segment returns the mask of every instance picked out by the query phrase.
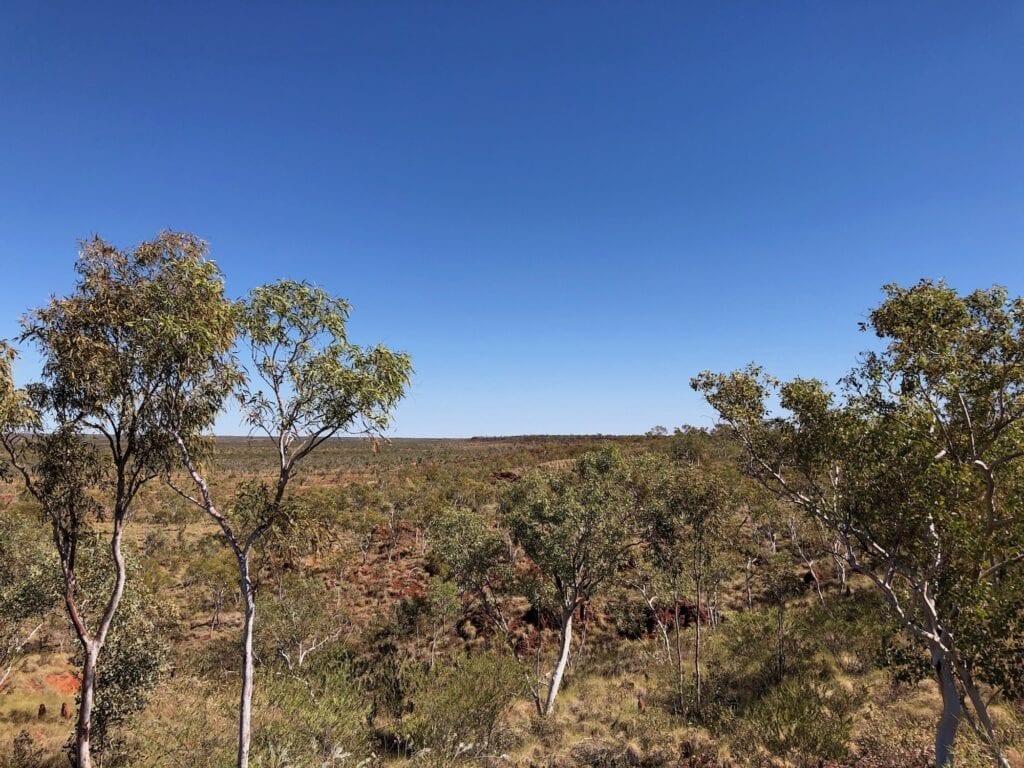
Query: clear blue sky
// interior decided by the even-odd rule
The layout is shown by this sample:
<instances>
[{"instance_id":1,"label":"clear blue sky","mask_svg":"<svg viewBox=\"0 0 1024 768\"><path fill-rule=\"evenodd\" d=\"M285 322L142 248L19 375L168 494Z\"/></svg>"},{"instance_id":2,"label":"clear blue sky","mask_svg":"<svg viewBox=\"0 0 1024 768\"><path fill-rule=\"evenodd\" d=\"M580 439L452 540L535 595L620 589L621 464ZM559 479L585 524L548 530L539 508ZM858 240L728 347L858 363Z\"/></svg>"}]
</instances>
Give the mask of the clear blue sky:
<instances>
[{"instance_id":1,"label":"clear blue sky","mask_svg":"<svg viewBox=\"0 0 1024 768\"><path fill-rule=\"evenodd\" d=\"M871 340L855 330L885 282L941 276L963 290L998 282L1024 294L1024 4L972 3L363 2L109 4L6 2L0 33L0 337L14 334L18 314L70 286L77 239L95 233L126 246L166 228L191 230L208 240L235 296L276 277L309 278L354 303L352 331L357 342L384 342L412 353L417 371L412 392L397 414L396 434L450 436L511 433L641 432L655 424L710 424L710 414L686 383L700 368L727 369L756 359L776 373L838 378ZM220 431L240 432L229 416Z\"/></svg>"}]
</instances>

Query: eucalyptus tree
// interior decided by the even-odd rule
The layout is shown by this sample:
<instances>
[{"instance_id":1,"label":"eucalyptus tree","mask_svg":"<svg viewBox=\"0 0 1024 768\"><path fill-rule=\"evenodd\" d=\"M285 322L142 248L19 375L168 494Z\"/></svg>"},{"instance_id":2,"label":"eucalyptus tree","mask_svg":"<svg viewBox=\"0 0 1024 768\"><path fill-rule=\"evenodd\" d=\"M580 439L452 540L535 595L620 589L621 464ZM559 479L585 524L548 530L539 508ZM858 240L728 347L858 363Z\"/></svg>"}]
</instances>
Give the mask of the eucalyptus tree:
<instances>
[{"instance_id":1,"label":"eucalyptus tree","mask_svg":"<svg viewBox=\"0 0 1024 768\"><path fill-rule=\"evenodd\" d=\"M616 450L610 449L585 454L576 461L571 471L565 474L529 473L512 485L502 505L502 515L513 536L540 571L557 598L560 611L560 650L542 709L539 694L534 702L542 715L552 714L571 650L573 621L577 610L611 581L625 563L629 551L640 543L634 523L635 495L631 487L628 464Z\"/></svg>"},{"instance_id":2,"label":"eucalyptus tree","mask_svg":"<svg viewBox=\"0 0 1024 768\"><path fill-rule=\"evenodd\" d=\"M332 608L331 604L323 599L323 582L319 579L293 575L282 579L279 589L268 592L269 600L262 608L261 632L257 638L258 655L265 662L273 658L279 660L290 673L298 672L319 652L329 647L347 633L354 631L347 617Z\"/></svg>"},{"instance_id":3,"label":"eucalyptus tree","mask_svg":"<svg viewBox=\"0 0 1024 768\"><path fill-rule=\"evenodd\" d=\"M0 440L8 462L49 523L63 581L63 602L82 651L81 687L73 755L78 766L91 766L90 741L98 662L125 589L126 568L121 541L143 487L166 471L174 459L174 444L164 426L172 419L189 440L206 418L211 402L197 386L195 399L185 402L171 395L180 382L193 380L200 362L231 345L235 319L222 306L222 283L216 266L206 259L206 244L189 234L165 233L130 250L119 250L97 237L83 243L77 266L78 280L71 295L55 298L23 319L21 341L34 345L43 361L41 380L22 388L15 387L8 356L0 374ZM99 604L83 602L79 591L77 557L81 535L97 526L109 524L109 589Z\"/></svg>"},{"instance_id":4,"label":"eucalyptus tree","mask_svg":"<svg viewBox=\"0 0 1024 768\"><path fill-rule=\"evenodd\" d=\"M501 533L488 522L482 514L467 509L448 509L432 520L430 531L432 550L444 562L461 592L471 603L471 608L478 608L497 631L507 640L510 630L509 621L500 599L501 593L509 588L514 576L506 542Z\"/></svg>"},{"instance_id":5,"label":"eucalyptus tree","mask_svg":"<svg viewBox=\"0 0 1024 768\"><path fill-rule=\"evenodd\" d=\"M229 391L237 395L250 428L272 440L276 457L272 481L247 481L221 504L211 487L203 452L210 442L198 439L194 433L170 425L192 488L184 488L168 477L176 491L215 520L235 558L243 609L237 766L243 768L249 763L254 665L253 638L258 580L250 565L253 548L272 530L302 524L295 514L302 509L287 492L302 462L328 440L344 434L380 435L388 426L393 409L405 393L411 374L410 358L380 345L364 348L349 342L346 327L350 305L305 282L282 281L254 289L238 309L239 344L236 357L220 354L207 356L205 375L181 384L177 397L188 402L196 391L220 393L222 405ZM246 364L235 362L247 355Z\"/></svg>"},{"instance_id":6,"label":"eucalyptus tree","mask_svg":"<svg viewBox=\"0 0 1024 768\"><path fill-rule=\"evenodd\" d=\"M696 618L694 632L693 659L695 712L699 716L702 708L703 676L701 665L702 639L702 617L711 586L719 577L728 536L726 531L732 506L725 484L709 469L695 466L669 468L665 479L659 486L658 503L649 505L646 511L646 539L651 555L668 579L673 599L675 634L675 660L680 708L683 694L683 659L681 646L679 606L683 584L693 589Z\"/></svg>"},{"instance_id":7,"label":"eucalyptus tree","mask_svg":"<svg viewBox=\"0 0 1024 768\"><path fill-rule=\"evenodd\" d=\"M981 685L986 684L1008 696L1019 696L1024 678L1024 663L1011 638L1020 636L1024 613L1024 302L998 287L962 295L942 283L923 281L909 287L885 286L886 298L862 327L874 331L884 344L863 356L858 366L842 382L838 396L816 380L797 379L782 385L755 366L729 374L702 373L694 381L746 449L745 469L776 495L824 525L841 543L839 555L852 571L865 575L883 595L892 615L931 657L943 702L936 735L936 764L949 766L958 725L965 722L988 747L997 765L1007 766ZM782 415L770 417L767 403L778 395Z\"/></svg>"}]
</instances>

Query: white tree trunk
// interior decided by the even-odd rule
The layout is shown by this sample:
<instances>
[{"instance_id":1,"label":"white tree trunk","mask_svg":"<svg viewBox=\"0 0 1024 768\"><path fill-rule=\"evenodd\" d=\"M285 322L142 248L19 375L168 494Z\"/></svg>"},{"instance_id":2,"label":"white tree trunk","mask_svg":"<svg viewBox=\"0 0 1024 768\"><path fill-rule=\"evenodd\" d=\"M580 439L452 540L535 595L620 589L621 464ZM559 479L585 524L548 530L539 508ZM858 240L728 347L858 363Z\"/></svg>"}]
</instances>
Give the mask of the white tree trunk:
<instances>
[{"instance_id":1,"label":"white tree trunk","mask_svg":"<svg viewBox=\"0 0 1024 768\"><path fill-rule=\"evenodd\" d=\"M94 637L90 637L73 598L73 593L67 590L68 578L65 574L65 602L84 653L79 709L76 724L76 768L92 768L91 751L91 719L95 694L96 672L99 656L105 642L124 591L127 573L121 549L121 538L123 530L123 517L118 513L111 541L111 554L115 569L115 583Z\"/></svg>"},{"instance_id":2,"label":"white tree trunk","mask_svg":"<svg viewBox=\"0 0 1024 768\"><path fill-rule=\"evenodd\" d=\"M555 702L570 655L573 617L575 612L575 607L573 606L563 612L561 635L560 655L549 687L545 709L545 715L550 715L553 711Z\"/></svg>"},{"instance_id":3,"label":"white tree trunk","mask_svg":"<svg viewBox=\"0 0 1024 768\"><path fill-rule=\"evenodd\" d=\"M942 710L936 731L935 750L936 768L946 768L953 765L952 749L960 723L962 712L961 702L952 672L948 664L943 659L939 647L932 645L932 659L940 687L942 698Z\"/></svg>"},{"instance_id":4,"label":"white tree trunk","mask_svg":"<svg viewBox=\"0 0 1024 768\"><path fill-rule=\"evenodd\" d=\"M969 700L983 730L981 734L983 741L986 741L997 768L1010 768L1009 762L1002 752L995 729L988 711L988 707L976 684L970 671L961 664L959 677Z\"/></svg>"},{"instance_id":5,"label":"white tree trunk","mask_svg":"<svg viewBox=\"0 0 1024 768\"><path fill-rule=\"evenodd\" d=\"M251 716L254 670L253 645L253 628L255 616L255 599L254 588L249 575L247 552L238 557L240 573L240 588L245 602L242 641L242 682L239 712L238 747L237 764L238 768L248 768L251 736Z\"/></svg>"},{"instance_id":6,"label":"white tree trunk","mask_svg":"<svg viewBox=\"0 0 1024 768\"><path fill-rule=\"evenodd\" d=\"M76 747L76 768L92 768L91 751L91 718L94 700L96 669L99 649L94 642L87 641L83 642L85 657L82 670L82 681L80 691L80 700L77 720L75 741Z\"/></svg>"}]
</instances>

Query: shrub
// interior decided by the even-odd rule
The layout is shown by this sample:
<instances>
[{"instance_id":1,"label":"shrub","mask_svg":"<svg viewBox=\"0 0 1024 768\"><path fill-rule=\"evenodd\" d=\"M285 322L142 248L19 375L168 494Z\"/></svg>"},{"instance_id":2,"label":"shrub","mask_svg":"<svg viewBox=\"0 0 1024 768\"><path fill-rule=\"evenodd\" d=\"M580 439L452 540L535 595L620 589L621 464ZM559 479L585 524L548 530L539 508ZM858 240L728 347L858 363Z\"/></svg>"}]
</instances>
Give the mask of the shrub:
<instances>
[{"instance_id":1,"label":"shrub","mask_svg":"<svg viewBox=\"0 0 1024 768\"><path fill-rule=\"evenodd\" d=\"M647 635L649 611L645 604L636 600L622 599L609 604L608 609L617 632L622 637L634 640L639 639Z\"/></svg>"},{"instance_id":2,"label":"shrub","mask_svg":"<svg viewBox=\"0 0 1024 768\"><path fill-rule=\"evenodd\" d=\"M4 765L13 768L41 768L44 764L42 750L37 749L31 736L26 730L21 730L14 739L10 759L4 761Z\"/></svg>"},{"instance_id":3,"label":"shrub","mask_svg":"<svg viewBox=\"0 0 1024 768\"><path fill-rule=\"evenodd\" d=\"M739 721L734 741L743 753L752 755L761 747L776 755L797 762L806 761L810 765L817 765L821 759L840 760L847 756L853 720L853 714L859 698L833 685L789 678L747 709Z\"/></svg>"},{"instance_id":4,"label":"shrub","mask_svg":"<svg viewBox=\"0 0 1024 768\"><path fill-rule=\"evenodd\" d=\"M367 723L369 707L362 693L353 682L348 665L335 665L299 676L282 674L264 677L257 695L257 724L254 728L253 753L264 764L272 764L286 755L290 764L334 766L360 762L371 755L370 741Z\"/></svg>"},{"instance_id":5,"label":"shrub","mask_svg":"<svg viewBox=\"0 0 1024 768\"><path fill-rule=\"evenodd\" d=\"M510 658L491 653L484 653L465 658L432 674L425 674L411 697L412 712L403 721L402 728L411 738L413 747L419 750L420 758L435 765L450 765L465 757L477 756L495 751L502 739L500 728L503 719L513 701L525 692L525 674L520 665Z\"/></svg>"}]
</instances>

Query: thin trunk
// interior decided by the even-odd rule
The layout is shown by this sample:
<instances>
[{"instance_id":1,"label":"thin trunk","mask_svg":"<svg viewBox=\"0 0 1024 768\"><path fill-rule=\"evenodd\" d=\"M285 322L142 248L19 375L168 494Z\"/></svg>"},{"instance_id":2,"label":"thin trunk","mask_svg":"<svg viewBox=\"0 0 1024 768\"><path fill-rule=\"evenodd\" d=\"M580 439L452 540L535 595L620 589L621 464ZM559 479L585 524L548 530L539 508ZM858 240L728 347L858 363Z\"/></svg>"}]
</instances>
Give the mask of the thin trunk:
<instances>
[{"instance_id":1,"label":"thin trunk","mask_svg":"<svg viewBox=\"0 0 1024 768\"><path fill-rule=\"evenodd\" d=\"M777 672L778 680L781 682L784 676L785 670L784 630L784 610L785 604L784 599L779 598L777 609L777 640L778 644L777 655Z\"/></svg>"},{"instance_id":2,"label":"thin trunk","mask_svg":"<svg viewBox=\"0 0 1024 768\"><path fill-rule=\"evenodd\" d=\"M114 528L111 540L111 555L115 568L115 581L114 588L108 600L95 635L90 638L74 598L73 580L70 584L65 574L65 603L83 649L84 657L80 695L80 702L75 734L76 752L76 768L92 768L91 745L91 720L95 694L96 668L101 650L104 645L122 596L126 581L126 568L121 548L121 538L123 530L123 513L116 510Z\"/></svg>"},{"instance_id":3,"label":"thin trunk","mask_svg":"<svg viewBox=\"0 0 1024 768\"><path fill-rule=\"evenodd\" d=\"M666 657L670 655L671 651L671 644L666 625L656 616L655 620L662 638L662 641L665 649Z\"/></svg>"},{"instance_id":4,"label":"thin trunk","mask_svg":"<svg viewBox=\"0 0 1024 768\"><path fill-rule=\"evenodd\" d=\"M534 663L534 673L531 685L536 710L539 717L543 717L545 713L543 708L541 694L542 684L541 669L541 665L543 641L543 634L538 627L538 640Z\"/></svg>"},{"instance_id":5,"label":"thin trunk","mask_svg":"<svg viewBox=\"0 0 1024 768\"><path fill-rule=\"evenodd\" d=\"M577 653L574 662L572 662L573 670L577 670L581 662L586 647L588 624L588 619L586 611L586 604L582 604L580 607L581 638L578 644Z\"/></svg>"},{"instance_id":6,"label":"thin trunk","mask_svg":"<svg viewBox=\"0 0 1024 768\"><path fill-rule=\"evenodd\" d=\"M952 672L943 659L939 648L934 645L931 650L933 663L940 686L942 698L942 710L936 732L935 749L936 768L946 768L953 765L952 749L962 717L962 705Z\"/></svg>"},{"instance_id":7,"label":"thin trunk","mask_svg":"<svg viewBox=\"0 0 1024 768\"><path fill-rule=\"evenodd\" d=\"M218 592L215 596L213 615L211 621L211 629L218 629L220 622L220 613L223 605L224 597L222 592Z\"/></svg>"},{"instance_id":8,"label":"thin trunk","mask_svg":"<svg viewBox=\"0 0 1024 768\"><path fill-rule=\"evenodd\" d=\"M814 584L817 597L820 605L824 607L825 603L819 578L814 565L814 561L810 561L805 559L805 561Z\"/></svg>"},{"instance_id":9,"label":"thin trunk","mask_svg":"<svg viewBox=\"0 0 1024 768\"><path fill-rule=\"evenodd\" d=\"M986 704L969 670L960 665L960 678L973 709L983 729L983 739L987 744L997 768L1010 768L1009 762L1003 754Z\"/></svg>"},{"instance_id":10,"label":"thin trunk","mask_svg":"<svg viewBox=\"0 0 1024 768\"><path fill-rule=\"evenodd\" d=\"M701 641L701 602L702 598L701 579L695 579L696 593L694 659L695 701L695 712L699 718L701 714L702 702L702 681L700 665Z\"/></svg>"},{"instance_id":11,"label":"thin trunk","mask_svg":"<svg viewBox=\"0 0 1024 768\"><path fill-rule=\"evenodd\" d=\"M746 560L746 565L744 574L746 602L748 612L752 610L752 597L751 578L752 574L753 558L748 557Z\"/></svg>"},{"instance_id":12,"label":"thin trunk","mask_svg":"<svg viewBox=\"0 0 1024 768\"><path fill-rule=\"evenodd\" d=\"M571 646L573 617L575 612L575 605L563 611L561 635L560 655L549 687L545 709L545 715L550 716L553 712L555 700L569 659Z\"/></svg>"},{"instance_id":13,"label":"thin trunk","mask_svg":"<svg viewBox=\"0 0 1024 768\"><path fill-rule=\"evenodd\" d=\"M848 589L846 559L840 555L841 542L837 539L832 546L832 554L837 570L841 594L845 595L849 594Z\"/></svg>"},{"instance_id":14,"label":"thin trunk","mask_svg":"<svg viewBox=\"0 0 1024 768\"><path fill-rule=\"evenodd\" d=\"M677 704L679 713L681 714L685 711L684 692L683 667L682 660L682 650L680 626L679 601L678 589L673 589L674 615L675 659L677 682Z\"/></svg>"},{"instance_id":15,"label":"thin trunk","mask_svg":"<svg viewBox=\"0 0 1024 768\"><path fill-rule=\"evenodd\" d=\"M77 720L75 741L76 749L76 768L91 768L92 764L91 753L91 719L94 701L96 671L99 649L93 641L83 641L85 659L83 664L79 708Z\"/></svg>"},{"instance_id":16,"label":"thin trunk","mask_svg":"<svg viewBox=\"0 0 1024 768\"><path fill-rule=\"evenodd\" d=\"M255 614L255 600L254 587L249 576L248 554L244 553L239 556L238 562L240 571L240 587L245 603L242 642L242 683L239 712L238 749L237 764L238 768L248 768L251 736L251 713L254 670L253 647L253 629Z\"/></svg>"},{"instance_id":17,"label":"thin trunk","mask_svg":"<svg viewBox=\"0 0 1024 768\"><path fill-rule=\"evenodd\" d=\"M666 656L670 655L671 644L666 625L661 620L654 602L653 597L650 596L645 588L638 586L636 588L643 598L648 609L653 617L661 635L665 650Z\"/></svg>"}]
</instances>

